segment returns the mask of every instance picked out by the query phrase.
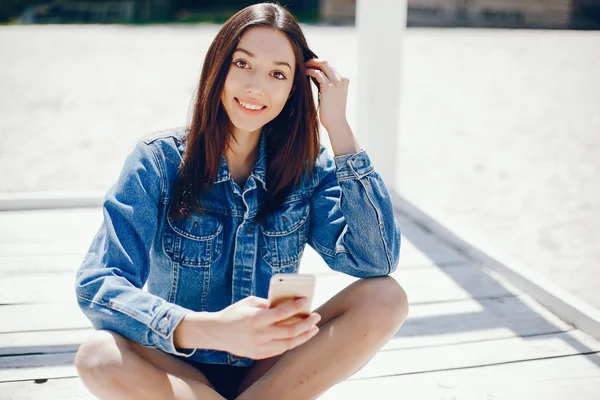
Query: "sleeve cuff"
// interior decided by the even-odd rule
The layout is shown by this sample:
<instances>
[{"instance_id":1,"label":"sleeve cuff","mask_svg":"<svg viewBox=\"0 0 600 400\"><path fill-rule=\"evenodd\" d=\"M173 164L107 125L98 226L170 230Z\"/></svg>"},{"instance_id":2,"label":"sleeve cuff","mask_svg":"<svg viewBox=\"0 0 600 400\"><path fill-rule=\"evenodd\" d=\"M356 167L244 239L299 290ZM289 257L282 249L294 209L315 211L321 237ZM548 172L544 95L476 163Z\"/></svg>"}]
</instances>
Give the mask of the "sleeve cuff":
<instances>
[{"instance_id":1,"label":"sleeve cuff","mask_svg":"<svg viewBox=\"0 0 600 400\"><path fill-rule=\"evenodd\" d=\"M359 152L354 154L342 155L334 157L334 159L336 166L336 175L339 180L345 180L355 178L360 179L368 175L374 171L374 168L366 151L363 149Z\"/></svg>"},{"instance_id":2,"label":"sleeve cuff","mask_svg":"<svg viewBox=\"0 0 600 400\"><path fill-rule=\"evenodd\" d=\"M168 353L179 356L188 357L192 356L196 351L196 349L180 349L175 347L173 334L176 328L183 318L190 310L184 308L180 306L166 302L158 311L150 323L150 333L152 342L160 349Z\"/></svg>"}]
</instances>

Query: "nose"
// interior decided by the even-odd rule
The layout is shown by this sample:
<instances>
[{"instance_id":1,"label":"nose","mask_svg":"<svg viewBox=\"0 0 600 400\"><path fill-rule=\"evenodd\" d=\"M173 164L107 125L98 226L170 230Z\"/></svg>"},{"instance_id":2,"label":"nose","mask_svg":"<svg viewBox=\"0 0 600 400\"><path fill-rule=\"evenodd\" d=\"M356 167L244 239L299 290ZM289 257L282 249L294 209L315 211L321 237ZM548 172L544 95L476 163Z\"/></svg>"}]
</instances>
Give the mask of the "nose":
<instances>
[{"instance_id":1,"label":"nose","mask_svg":"<svg viewBox=\"0 0 600 400\"><path fill-rule=\"evenodd\" d=\"M245 89L247 94L254 96L264 96L264 80L260 73L253 73L249 79L246 85Z\"/></svg>"}]
</instances>

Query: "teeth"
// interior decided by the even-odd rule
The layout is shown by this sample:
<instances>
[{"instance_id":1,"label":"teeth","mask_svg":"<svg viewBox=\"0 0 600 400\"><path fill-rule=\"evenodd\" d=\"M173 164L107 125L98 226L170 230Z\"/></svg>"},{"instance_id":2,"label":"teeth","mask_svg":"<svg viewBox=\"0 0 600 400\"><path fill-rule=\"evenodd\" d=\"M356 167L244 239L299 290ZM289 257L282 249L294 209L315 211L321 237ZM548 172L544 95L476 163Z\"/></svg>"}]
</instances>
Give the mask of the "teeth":
<instances>
[{"instance_id":1,"label":"teeth","mask_svg":"<svg viewBox=\"0 0 600 400\"><path fill-rule=\"evenodd\" d=\"M239 102L244 108L252 110L258 110L264 108L261 106L257 106L245 103L240 100L239 101Z\"/></svg>"}]
</instances>

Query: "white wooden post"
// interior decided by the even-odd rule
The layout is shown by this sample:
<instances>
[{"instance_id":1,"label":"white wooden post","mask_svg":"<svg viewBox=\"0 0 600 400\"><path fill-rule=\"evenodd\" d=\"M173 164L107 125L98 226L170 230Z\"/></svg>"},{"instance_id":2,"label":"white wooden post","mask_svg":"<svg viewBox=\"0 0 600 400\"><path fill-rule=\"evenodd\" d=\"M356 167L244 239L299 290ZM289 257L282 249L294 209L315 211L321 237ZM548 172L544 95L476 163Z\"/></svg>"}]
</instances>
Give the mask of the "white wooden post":
<instances>
[{"instance_id":1,"label":"white wooden post","mask_svg":"<svg viewBox=\"0 0 600 400\"><path fill-rule=\"evenodd\" d=\"M397 148L399 129L400 88L403 35L406 27L407 0L357 0L356 9L356 23L358 38L358 135L361 146L368 150L370 156L378 172L384 178L387 188L396 192Z\"/></svg>"}]
</instances>

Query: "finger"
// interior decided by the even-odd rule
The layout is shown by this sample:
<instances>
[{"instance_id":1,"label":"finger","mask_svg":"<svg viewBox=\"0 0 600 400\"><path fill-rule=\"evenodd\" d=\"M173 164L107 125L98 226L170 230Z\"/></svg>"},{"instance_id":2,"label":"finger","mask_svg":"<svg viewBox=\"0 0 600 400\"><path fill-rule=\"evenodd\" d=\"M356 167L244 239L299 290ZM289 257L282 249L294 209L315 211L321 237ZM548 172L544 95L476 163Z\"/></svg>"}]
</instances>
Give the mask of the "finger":
<instances>
[{"instance_id":1,"label":"finger","mask_svg":"<svg viewBox=\"0 0 600 400\"><path fill-rule=\"evenodd\" d=\"M288 325L272 325L268 330L266 334L268 340L273 340L286 339L296 337L304 333L310 329L314 326L320 321L321 317L318 313L313 313L308 316L300 321L296 323Z\"/></svg>"},{"instance_id":2,"label":"finger","mask_svg":"<svg viewBox=\"0 0 600 400\"><path fill-rule=\"evenodd\" d=\"M316 79L318 82L321 90L329 84L330 82L329 80L321 70L311 68L307 68L306 71L307 75L308 75Z\"/></svg>"},{"instance_id":3,"label":"finger","mask_svg":"<svg viewBox=\"0 0 600 400\"><path fill-rule=\"evenodd\" d=\"M307 61L309 67L314 68L316 67L325 73L326 77L331 81L341 81L341 76L337 72L330 64L330 63L324 60L316 59L312 59Z\"/></svg>"},{"instance_id":4,"label":"finger","mask_svg":"<svg viewBox=\"0 0 600 400\"><path fill-rule=\"evenodd\" d=\"M276 340L272 342L273 347L278 351L280 351L279 355L280 354L292 349L305 343L316 335L319 331L318 327L315 326L310 329L302 334L293 338L288 339Z\"/></svg>"},{"instance_id":5,"label":"finger","mask_svg":"<svg viewBox=\"0 0 600 400\"><path fill-rule=\"evenodd\" d=\"M240 301L256 307L268 309L269 301L266 299L255 296L248 296Z\"/></svg>"},{"instance_id":6,"label":"finger","mask_svg":"<svg viewBox=\"0 0 600 400\"><path fill-rule=\"evenodd\" d=\"M262 311L258 318L263 324L270 325L284 320L302 312L306 307L308 303L308 298L300 298L298 299L289 301L272 308Z\"/></svg>"}]
</instances>

